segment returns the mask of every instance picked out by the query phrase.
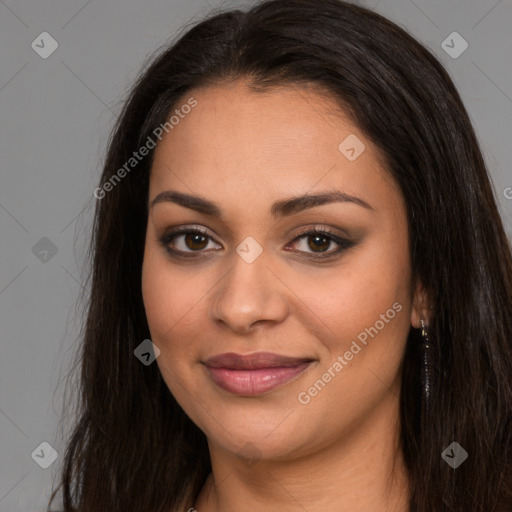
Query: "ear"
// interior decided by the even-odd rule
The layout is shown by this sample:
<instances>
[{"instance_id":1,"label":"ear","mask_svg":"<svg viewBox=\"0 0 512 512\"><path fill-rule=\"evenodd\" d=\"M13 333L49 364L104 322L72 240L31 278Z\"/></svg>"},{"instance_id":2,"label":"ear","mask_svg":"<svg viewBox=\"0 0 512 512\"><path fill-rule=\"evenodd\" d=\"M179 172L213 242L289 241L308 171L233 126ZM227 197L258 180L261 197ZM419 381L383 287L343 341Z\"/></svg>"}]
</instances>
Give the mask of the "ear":
<instances>
[{"instance_id":1,"label":"ear","mask_svg":"<svg viewBox=\"0 0 512 512\"><path fill-rule=\"evenodd\" d=\"M419 280L414 292L411 313L411 325L416 328L421 328L421 319L423 318L424 322L428 327L431 312L431 308L427 294L425 288Z\"/></svg>"}]
</instances>

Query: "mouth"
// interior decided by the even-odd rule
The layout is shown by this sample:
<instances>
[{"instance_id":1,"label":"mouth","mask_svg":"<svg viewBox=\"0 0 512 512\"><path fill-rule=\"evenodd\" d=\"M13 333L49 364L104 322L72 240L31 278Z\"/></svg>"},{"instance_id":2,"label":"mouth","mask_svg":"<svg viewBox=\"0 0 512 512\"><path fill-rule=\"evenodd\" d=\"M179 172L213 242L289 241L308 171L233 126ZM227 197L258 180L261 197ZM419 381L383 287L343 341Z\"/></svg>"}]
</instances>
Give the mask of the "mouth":
<instances>
[{"instance_id":1,"label":"mouth","mask_svg":"<svg viewBox=\"0 0 512 512\"><path fill-rule=\"evenodd\" d=\"M204 364L212 381L221 388L227 391L240 396L253 396L263 394L294 380L300 376L315 360L311 358L295 358L267 352L260 352L246 355L231 353L221 354L207 359Z\"/></svg>"}]
</instances>

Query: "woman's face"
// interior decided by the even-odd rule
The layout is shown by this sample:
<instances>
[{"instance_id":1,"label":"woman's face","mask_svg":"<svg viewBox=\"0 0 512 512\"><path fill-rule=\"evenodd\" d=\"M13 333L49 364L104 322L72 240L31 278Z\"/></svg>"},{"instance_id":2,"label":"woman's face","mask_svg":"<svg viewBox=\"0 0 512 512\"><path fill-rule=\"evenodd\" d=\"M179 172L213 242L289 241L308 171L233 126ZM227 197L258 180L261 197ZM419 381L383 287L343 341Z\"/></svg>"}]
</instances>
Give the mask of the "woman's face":
<instances>
[{"instance_id":1,"label":"woman's face","mask_svg":"<svg viewBox=\"0 0 512 512\"><path fill-rule=\"evenodd\" d=\"M156 148L150 179L148 220L142 279L143 299L153 343L161 350L157 363L167 386L187 414L207 436L210 444L228 456L240 453L263 459L291 459L322 449L361 430L397 417L401 359L411 322L417 327L420 318L414 307L405 206L399 189L378 160L375 146L327 98L307 89L279 88L263 93L251 93L241 81L232 85L196 90L187 95L198 104L169 131ZM159 194L177 192L182 199L171 200ZM306 199L332 193L331 201ZM163 238L173 230L184 230L172 238ZM302 234L307 230L329 230L325 233ZM207 234L190 233L196 227Z\"/></svg>"}]
</instances>

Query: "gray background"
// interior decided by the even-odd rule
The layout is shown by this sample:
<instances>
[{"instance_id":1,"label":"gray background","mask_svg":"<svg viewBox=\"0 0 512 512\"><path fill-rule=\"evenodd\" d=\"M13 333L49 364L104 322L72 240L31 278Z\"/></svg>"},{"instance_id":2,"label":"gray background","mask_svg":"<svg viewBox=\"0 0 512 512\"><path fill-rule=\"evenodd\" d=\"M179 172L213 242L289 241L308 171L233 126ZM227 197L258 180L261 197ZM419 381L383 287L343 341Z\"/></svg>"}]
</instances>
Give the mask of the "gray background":
<instances>
[{"instance_id":1,"label":"gray background","mask_svg":"<svg viewBox=\"0 0 512 512\"><path fill-rule=\"evenodd\" d=\"M27 512L44 511L64 453L63 432L58 429L66 374L76 345L80 322L75 309L77 297L85 282L84 255L95 200L91 194L99 179L107 137L132 81L149 55L173 36L183 24L206 15L212 7L247 6L249 2L193 0L100 1L96 0L0 0L0 149L1 153L0 222L1 235L0 276L1 353L0 362L0 512ZM453 77L471 117L484 152L508 234L512 240L512 172L510 167L512 120L512 0L368 0L360 3L377 11L408 30L436 54ZM46 470L37 465L31 454L46 440L60 455ZM443 49L442 42L455 30L470 44L465 52L455 59ZM48 42L40 43L40 33L47 32L58 42L58 49L45 60L31 47L33 40L49 49ZM461 42L448 40L447 44L458 50ZM70 413L67 425L71 425L74 416Z\"/></svg>"}]
</instances>

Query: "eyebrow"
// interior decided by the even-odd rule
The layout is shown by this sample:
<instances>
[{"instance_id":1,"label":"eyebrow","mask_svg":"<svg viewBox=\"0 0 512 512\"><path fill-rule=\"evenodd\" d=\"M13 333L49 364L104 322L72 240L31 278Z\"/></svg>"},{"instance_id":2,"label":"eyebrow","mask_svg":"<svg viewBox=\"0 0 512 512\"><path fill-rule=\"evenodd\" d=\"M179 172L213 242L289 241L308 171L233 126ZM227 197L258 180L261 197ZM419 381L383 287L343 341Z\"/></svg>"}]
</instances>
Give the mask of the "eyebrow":
<instances>
[{"instance_id":1,"label":"eyebrow","mask_svg":"<svg viewBox=\"0 0 512 512\"><path fill-rule=\"evenodd\" d=\"M374 208L368 203L362 199L339 191L334 191L313 195L307 194L278 201L273 204L271 208L271 214L274 219L289 216L314 207L336 202L356 204L374 212ZM157 204L167 202L171 202L196 211L205 215L215 217L222 218L222 210L218 205L202 197L171 190L160 192L150 203L150 210Z\"/></svg>"}]
</instances>

